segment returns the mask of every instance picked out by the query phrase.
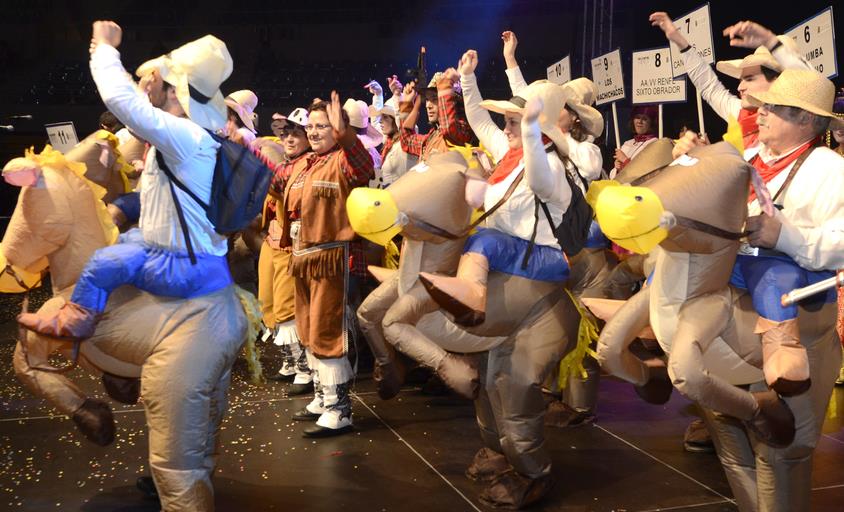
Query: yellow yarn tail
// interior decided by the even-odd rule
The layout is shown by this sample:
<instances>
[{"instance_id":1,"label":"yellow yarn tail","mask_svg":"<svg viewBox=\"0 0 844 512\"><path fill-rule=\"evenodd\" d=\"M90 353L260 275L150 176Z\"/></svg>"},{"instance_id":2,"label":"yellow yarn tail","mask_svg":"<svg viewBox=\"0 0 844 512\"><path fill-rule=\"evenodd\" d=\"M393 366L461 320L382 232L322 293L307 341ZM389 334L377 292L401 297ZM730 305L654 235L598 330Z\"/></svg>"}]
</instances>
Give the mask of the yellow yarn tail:
<instances>
[{"instance_id":1,"label":"yellow yarn tail","mask_svg":"<svg viewBox=\"0 0 844 512\"><path fill-rule=\"evenodd\" d=\"M592 343L598 340L599 334L598 328L596 322L581 304L576 299L567 288L566 291L579 313L581 317L578 330L577 342L575 348L560 360L557 387L558 390L562 390L566 387L568 380L571 375L579 375L584 379L588 376L583 364L584 357L591 357L596 358L597 354L591 347Z\"/></svg>"},{"instance_id":2,"label":"yellow yarn tail","mask_svg":"<svg viewBox=\"0 0 844 512\"><path fill-rule=\"evenodd\" d=\"M399 267L400 256L400 252L397 246L393 241L389 241L385 247L384 260L383 264L385 268L393 270L397 270Z\"/></svg>"},{"instance_id":3,"label":"yellow yarn tail","mask_svg":"<svg viewBox=\"0 0 844 512\"><path fill-rule=\"evenodd\" d=\"M260 362L260 352L255 342L261 326L261 315L260 304L254 295L239 286L235 285L235 291L240 301L247 319L247 327L246 338L243 349L250 375L250 381L254 384L260 384L265 382L262 371L262 366Z\"/></svg>"}]
</instances>

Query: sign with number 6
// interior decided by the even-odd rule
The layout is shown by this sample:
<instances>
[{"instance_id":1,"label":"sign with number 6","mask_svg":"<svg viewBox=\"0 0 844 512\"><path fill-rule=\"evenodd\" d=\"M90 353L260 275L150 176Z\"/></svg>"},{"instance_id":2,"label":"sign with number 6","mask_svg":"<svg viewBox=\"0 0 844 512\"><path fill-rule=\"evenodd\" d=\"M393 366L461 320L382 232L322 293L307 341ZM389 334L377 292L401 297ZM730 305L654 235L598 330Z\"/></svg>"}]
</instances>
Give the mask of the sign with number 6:
<instances>
[{"instance_id":1,"label":"sign with number 6","mask_svg":"<svg viewBox=\"0 0 844 512\"><path fill-rule=\"evenodd\" d=\"M816 15L802 22L784 33L797 43L801 55L811 64L816 71L830 79L838 76L834 28L833 11L831 6Z\"/></svg>"}]
</instances>

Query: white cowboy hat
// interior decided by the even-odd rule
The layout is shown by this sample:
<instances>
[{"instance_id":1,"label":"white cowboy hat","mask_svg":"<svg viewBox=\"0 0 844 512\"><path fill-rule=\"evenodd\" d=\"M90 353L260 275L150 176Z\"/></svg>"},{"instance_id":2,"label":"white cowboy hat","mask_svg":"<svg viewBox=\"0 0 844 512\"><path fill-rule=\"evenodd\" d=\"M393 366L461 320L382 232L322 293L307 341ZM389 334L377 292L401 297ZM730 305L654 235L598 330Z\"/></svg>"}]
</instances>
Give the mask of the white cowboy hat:
<instances>
[{"instance_id":1,"label":"white cowboy hat","mask_svg":"<svg viewBox=\"0 0 844 512\"><path fill-rule=\"evenodd\" d=\"M156 69L164 81L175 87L176 97L190 120L207 129L214 131L222 129L226 121L226 106L219 86L232 74L233 62L224 42L211 35L207 35L184 45L167 54L146 62L137 69L136 75L142 77Z\"/></svg>"},{"instance_id":2,"label":"white cowboy hat","mask_svg":"<svg viewBox=\"0 0 844 512\"><path fill-rule=\"evenodd\" d=\"M276 113L274 113L272 117L273 121L270 128L277 137L281 137L281 131L287 127L288 123L297 125L303 129L308 123L309 118L307 109L300 107L296 108L287 116Z\"/></svg>"},{"instance_id":3,"label":"white cowboy hat","mask_svg":"<svg viewBox=\"0 0 844 512\"><path fill-rule=\"evenodd\" d=\"M383 136L369 121L369 107L364 101L348 98L342 107L347 113L349 117L349 124L359 131L363 129L363 133L359 132L358 136L367 150L379 146L383 141Z\"/></svg>"},{"instance_id":4,"label":"white cowboy hat","mask_svg":"<svg viewBox=\"0 0 844 512\"><path fill-rule=\"evenodd\" d=\"M760 45L753 54L748 55L742 59L738 59L716 62L716 70L737 79L741 78L742 69L755 66L760 66L765 67L779 73L783 71L783 68L766 47ZM800 52L794 40L790 37L784 35L780 35L776 37L783 45L796 53Z\"/></svg>"},{"instance_id":5,"label":"white cowboy hat","mask_svg":"<svg viewBox=\"0 0 844 512\"><path fill-rule=\"evenodd\" d=\"M493 112L501 114L512 113L522 114L526 102L525 98L517 95L508 100L482 100L479 105L483 108Z\"/></svg>"},{"instance_id":6,"label":"white cowboy hat","mask_svg":"<svg viewBox=\"0 0 844 512\"><path fill-rule=\"evenodd\" d=\"M813 70L785 69L773 83L768 91L748 94L748 102L757 107L767 104L795 107L831 120L829 130L844 129L844 120L837 117L832 111L835 95L835 87L832 82Z\"/></svg>"},{"instance_id":7,"label":"white cowboy hat","mask_svg":"<svg viewBox=\"0 0 844 512\"><path fill-rule=\"evenodd\" d=\"M557 84L552 83L546 80L540 80L532 83L522 91L522 95L528 102L531 98L538 97L542 100L543 106L542 111L539 117L539 124L542 133L549 137L558 149L567 148L567 140L557 124L560 114L566 103L567 94L563 88Z\"/></svg>"},{"instance_id":8,"label":"white cowboy hat","mask_svg":"<svg viewBox=\"0 0 844 512\"><path fill-rule=\"evenodd\" d=\"M597 95L597 89L594 83L588 78L583 77L567 82L562 86L566 93L566 105L574 110L581 122L581 125L586 133L595 138L599 137L603 131L604 123L602 116L598 110L591 106L594 102Z\"/></svg>"},{"instance_id":9,"label":"white cowboy hat","mask_svg":"<svg viewBox=\"0 0 844 512\"><path fill-rule=\"evenodd\" d=\"M381 109L377 109L372 105L369 106L369 114L370 118L381 116L389 116L394 118L398 117L397 113L394 107L385 104Z\"/></svg>"},{"instance_id":10,"label":"white cowboy hat","mask_svg":"<svg viewBox=\"0 0 844 512\"><path fill-rule=\"evenodd\" d=\"M224 103L236 113L247 129L254 133L257 133L257 115L254 111L258 103L258 98L255 93L250 90L240 90L232 93L225 98Z\"/></svg>"}]
</instances>

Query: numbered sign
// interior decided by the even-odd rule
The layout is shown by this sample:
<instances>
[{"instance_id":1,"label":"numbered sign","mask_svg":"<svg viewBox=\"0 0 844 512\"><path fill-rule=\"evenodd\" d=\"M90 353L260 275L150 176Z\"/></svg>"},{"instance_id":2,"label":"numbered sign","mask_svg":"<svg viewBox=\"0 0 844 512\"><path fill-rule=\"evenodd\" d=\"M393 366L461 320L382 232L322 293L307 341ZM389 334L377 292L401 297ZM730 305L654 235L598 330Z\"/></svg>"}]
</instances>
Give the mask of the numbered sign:
<instances>
[{"instance_id":1,"label":"numbered sign","mask_svg":"<svg viewBox=\"0 0 844 512\"><path fill-rule=\"evenodd\" d=\"M74 126L72 122L64 122L45 125L51 146L62 153L65 153L77 145L78 141Z\"/></svg>"},{"instance_id":2,"label":"numbered sign","mask_svg":"<svg viewBox=\"0 0 844 512\"><path fill-rule=\"evenodd\" d=\"M619 49L593 59L592 60L592 76L598 92L596 104L600 105L616 101L625 98L625 94L620 53Z\"/></svg>"},{"instance_id":3,"label":"numbered sign","mask_svg":"<svg viewBox=\"0 0 844 512\"><path fill-rule=\"evenodd\" d=\"M686 102L686 86L685 79L674 79L671 70L670 52L668 47L632 52L632 104Z\"/></svg>"},{"instance_id":4,"label":"numbered sign","mask_svg":"<svg viewBox=\"0 0 844 512\"><path fill-rule=\"evenodd\" d=\"M571 80L571 73L570 56L567 56L547 68L547 79L551 82L559 84L563 84Z\"/></svg>"},{"instance_id":5,"label":"numbered sign","mask_svg":"<svg viewBox=\"0 0 844 512\"><path fill-rule=\"evenodd\" d=\"M789 30L785 34L795 40L802 56L821 74L829 78L837 77L837 64L833 17L832 7L829 7L815 16L808 19Z\"/></svg>"},{"instance_id":6,"label":"numbered sign","mask_svg":"<svg viewBox=\"0 0 844 512\"><path fill-rule=\"evenodd\" d=\"M678 30L694 48L688 51L697 51L706 63L714 64L713 38L711 28L709 5L708 3L686 15L672 21ZM685 74L685 69L683 57L678 46L670 41L670 50L672 66L672 76L676 78Z\"/></svg>"}]
</instances>

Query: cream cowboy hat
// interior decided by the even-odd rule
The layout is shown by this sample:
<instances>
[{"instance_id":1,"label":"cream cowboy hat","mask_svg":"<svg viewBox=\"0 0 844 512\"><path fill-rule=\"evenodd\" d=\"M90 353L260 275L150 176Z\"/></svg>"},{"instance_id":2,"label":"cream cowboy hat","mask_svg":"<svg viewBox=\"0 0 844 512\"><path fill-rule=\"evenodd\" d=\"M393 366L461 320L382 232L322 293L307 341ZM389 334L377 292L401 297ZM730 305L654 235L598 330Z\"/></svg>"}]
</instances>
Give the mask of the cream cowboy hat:
<instances>
[{"instance_id":1,"label":"cream cowboy hat","mask_svg":"<svg viewBox=\"0 0 844 512\"><path fill-rule=\"evenodd\" d=\"M835 87L832 82L813 70L785 69L773 83L768 91L748 94L748 102L757 107L767 104L795 107L819 116L828 118L832 121L828 129L832 130L844 128L844 120L837 117L832 111L835 95Z\"/></svg>"},{"instance_id":2,"label":"cream cowboy hat","mask_svg":"<svg viewBox=\"0 0 844 512\"><path fill-rule=\"evenodd\" d=\"M257 115L254 111L258 103L258 98L255 93L249 90L241 90L232 93L225 98L224 103L236 113L247 129L254 133L257 133Z\"/></svg>"},{"instance_id":3,"label":"cream cowboy hat","mask_svg":"<svg viewBox=\"0 0 844 512\"><path fill-rule=\"evenodd\" d=\"M737 79L741 78L742 69L755 66L760 66L765 67L779 73L783 71L783 68L766 47L760 46L751 54L742 59L738 59L716 62L716 70ZM800 52L795 42L791 37L780 35L776 37L785 47L794 52Z\"/></svg>"},{"instance_id":4,"label":"cream cowboy hat","mask_svg":"<svg viewBox=\"0 0 844 512\"><path fill-rule=\"evenodd\" d=\"M482 100L479 105L483 108L496 113L502 114L513 113L522 114L526 102L525 98L517 95L508 100Z\"/></svg>"},{"instance_id":5,"label":"cream cowboy hat","mask_svg":"<svg viewBox=\"0 0 844 512\"><path fill-rule=\"evenodd\" d=\"M372 105L368 106L370 118L381 116L389 116L395 118L399 117L398 116L395 108L389 105L384 105L381 109L377 109Z\"/></svg>"},{"instance_id":6,"label":"cream cowboy hat","mask_svg":"<svg viewBox=\"0 0 844 512\"><path fill-rule=\"evenodd\" d=\"M595 138L599 137L603 130L604 124L602 116L598 110L591 106L595 101L597 94L597 89L594 83L588 78L583 77L567 82L562 86L567 94L566 103L577 115L580 120L583 127L587 134Z\"/></svg>"},{"instance_id":7,"label":"cream cowboy hat","mask_svg":"<svg viewBox=\"0 0 844 512\"><path fill-rule=\"evenodd\" d=\"M343 108L349 116L349 124L353 127L359 130L365 130L358 135L366 149L370 149L379 146L383 141L383 136L369 121L369 107L364 101L348 98L344 104Z\"/></svg>"},{"instance_id":8,"label":"cream cowboy hat","mask_svg":"<svg viewBox=\"0 0 844 512\"><path fill-rule=\"evenodd\" d=\"M543 104L542 112L539 117L539 124L542 133L550 138L559 150L568 147L566 138L557 123L561 112L566 103L567 97L565 90L557 84L552 83L546 80L540 80L530 84L521 92L526 102L532 98L537 97L541 99Z\"/></svg>"},{"instance_id":9,"label":"cream cowboy hat","mask_svg":"<svg viewBox=\"0 0 844 512\"><path fill-rule=\"evenodd\" d=\"M211 35L207 35L184 45L167 54L146 62L136 70L136 75L142 77L156 69L164 81L174 86L177 98L189 119L206 129L214 131L221 129L226 123L226 105L220 89L221 84L232 74L233 62L224 42Z\"/></svg>"}]
</instances>

